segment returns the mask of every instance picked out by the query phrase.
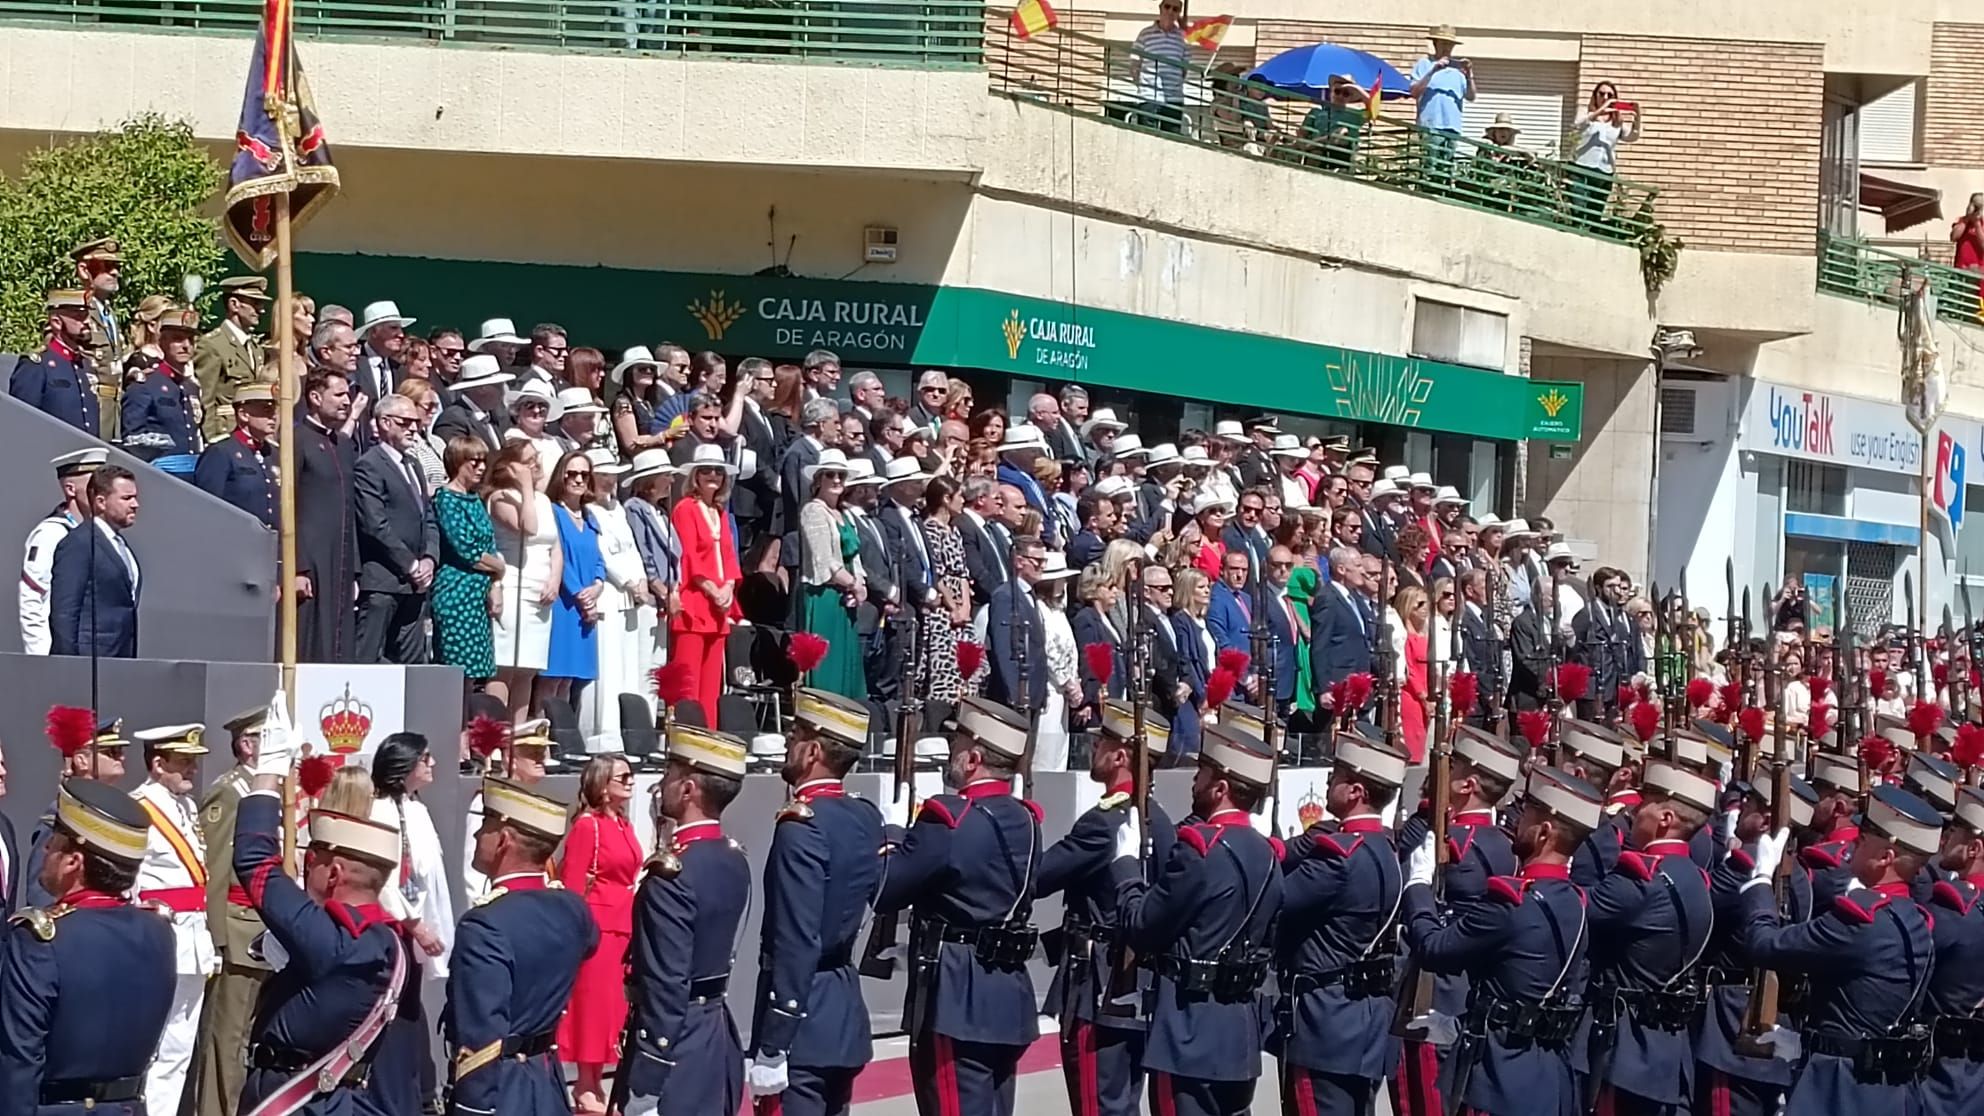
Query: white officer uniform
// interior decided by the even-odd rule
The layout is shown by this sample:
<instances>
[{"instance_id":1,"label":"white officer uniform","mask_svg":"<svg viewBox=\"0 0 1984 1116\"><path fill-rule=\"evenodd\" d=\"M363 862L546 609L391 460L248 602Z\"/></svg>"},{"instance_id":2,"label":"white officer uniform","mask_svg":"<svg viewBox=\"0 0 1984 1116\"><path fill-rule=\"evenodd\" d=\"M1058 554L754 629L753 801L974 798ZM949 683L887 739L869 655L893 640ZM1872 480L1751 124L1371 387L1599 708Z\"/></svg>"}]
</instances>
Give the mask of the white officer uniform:
<instances>
[{"instance_id":1,"label":"white officer uniform","mask_svg":"<svg viewBox=\"0 0 1984 1116\"><path fill-rule=\"evenodd\" d=\"M29 654L46 655L50 653L49 600L55 547L81 521L59 506L53 513L38 522L26 538L19 592L19 619L24 651ZM107 462L108 449L98 447L65 453L50 460L58 478L85 477Z\"/></svg>"},{"instance_id":2,"label":"white officer uniform","mask_svg":"<svg viewBox=\"0 0 1984 1116\"><path fill-rule=\"evenodd\" d=\"M195 793L176 794L151 777L131 793L151 819L145 858L139 866L133 890L135 899L169 909L176 946L174 999L156 1053L145 1078L146 1110L158 1113L177 1113L195 1049L203 996L208 977L218 971L218 960L208 928L206 909L206 852L199 822L199 802ZM209 750L201 743L201 724L161 726L134 733L131 738L144 748L148 768L153 755L201 756Z\"/></svg>"}]
</instances>

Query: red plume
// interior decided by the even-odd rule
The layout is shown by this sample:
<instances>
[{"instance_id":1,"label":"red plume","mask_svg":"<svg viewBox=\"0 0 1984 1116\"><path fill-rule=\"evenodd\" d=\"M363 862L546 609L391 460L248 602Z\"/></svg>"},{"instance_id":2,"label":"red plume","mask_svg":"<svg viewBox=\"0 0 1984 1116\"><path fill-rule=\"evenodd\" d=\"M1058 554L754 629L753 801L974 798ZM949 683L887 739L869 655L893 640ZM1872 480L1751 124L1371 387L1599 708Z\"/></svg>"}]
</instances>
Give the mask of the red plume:
<instances>
[{"instance_id":1,"label":"red plume","mask_svg":"<svg viewBox=\"0 0 1984 1116\"><path fill-rule=\"evenodd\" d=\"M507 723L486 715L477 715L468 726L468 744L472 753L485 759L506 746L511 739L511 726Z\"/></svg>"},{"instance_id":2,"label":"red plume","mask_svg":"<svg viewBox=\"0 0 1984 1116\"><path fill-rule=\"evenodd\" d=\"M1809 709L1807 730L1808 736L1814 740L1824 736L1833 727L1834 709L1830 704L1815 704Z\"/></svg>"},{"instance_id":3,"label":"red plume","mask_svg":"<svg viewBox=\"0 0 1984 1116\"><path fill-rule=\"evenodd\" d=\"M1958 727L1955 741L1950 754L1952 761L1965 768L1973 768L1984 762L1984 726L1973 723L1966 723Z\"/></svg>"},{"instance_id":4,"label":"red plume","mask_svg":"<svg viewBox=\"0 0 1984 1116\"><path fill-rule=\"evenodd\" d=\"M1216 708L1226 702L1231 696L1237 681L1236 675L1222 667L1215 669L1209 678L1205 688L1206 702L1209 708Z\"/></svg>"},{"instance_id":5,"label":"red plume","mask_svg":"<svg viewBox=\"0 0 1984 1116\"><path fill-rule=\"evenodd\" d=\"M1616 704L1622 711L1629 709L1640 701L1640 693L1631 683L1620 683L1616 689Z\"/></svg>"},{"instance_id":6,"label":"red plume","mask_svg":"<svg viewBox=\"0 0 1984 1116\"><path fill-rule=\"evenodd\" d=\"M684 661L671 661L655 668L651 673L657 699L662 705L671 707L692 697L694 690L694 677L689 664Z\"/></svg>"},{"instance_id":7,"label":"red plume","mask_svg":"<svg viewBox=\"0 0 1984 1116\"><path fill-rule=\"evenodd\" d=\"M1709 679L1702 676L1689 680L1686 689L1686 701L1691 709L1700 709L1707 706L1715 698L1715 684Z\"/></svg>"},{"instance_id":8,"label":"red plume","mask_svg":"<svg viewBox=\"0 0 1984 1116\"><path fill-rule=\"evenodd\" d=\"M96 715L92 710L80 707L54 706L47 713L45 730L50 743L65 757L73 756L87 749L95 738L97 722Z\"/></svg>"},{"instance_id":9,"label":"red plume","mask_svg":"<svg viewBox=\"0 0 1984 1116\"><path fill-rule=\"evenodd\" d=\"M815 633L800 631L789 636L786 652L788 660L802 675L816 668L824 659L829 649L828 641Z\"/></svg>"},{"instance_id":10,"label":"red plume","mask_svg":"<svg viewBox=\"0 0 1984 1116\"><path fill-rule=\"evenodd\" d=\"M1815 705L1826 702L1830 692L1830 680L1822 676L1814 676L1807 679L1811 700Z\"/></svg>"},{"instance_id":11,"label":"red plume","mask_svg":"<svg viewBox=\"0 0 1984 1116\"><path fill-rule=\"evenodd\" d=\"M1932 678L1936 685L1941 686L1948 684L1949 670L1947 663L1938 663L1932 667Z\"/></svg>"},{"instance_id":12,"label":"red plume","mask_svg":"<svg viewBox=\"0 0 1984 1116\"><path fill-rule=\"evenodd\" d=\"M1928 701L1918 701L1909 707L1906 716L1906 725L1919 739L1933 734L1943 721L1943 711L1940 706Z\"/></svg>"},{"instance_id":13,"label":"red plume","mask_svg":"<svg viewBox=\"0 0 1984 1116\"><path fill-rule=\"evenodd\" d=\"M1331 702L1331 707L1337 716L1347 715L1350 711L1347 695L1348 689L1346 680L1340 680L1330 686L1328 692Z\"/></svg>"},{"instance_id":14,"label":"red plume","mask_svg":"<svg viewBox=\"0 0 1984 1116\"><path fill-rule=\"evenodd\" d=\"M1884 736L1876 734L1863 738L1859 745L1859 755L1870 771L1878 774L1884 772L1895 756L1896 750L1894 743Z\"/></svg>"},{"instance_id":15,"label":"red plume","mask_svg":"<svg viewBox=\"0 0 1984 1116\"><path fill-rule=\"evenodd\" d=\"M1885 690L1887 679L1887 674L1883 669L1875 668L1868 671L1868 691L1870 696L1877 700L1882 696Z\"/></svg>"},{"instance_id":16,"label":"red plume","mask_svg":"<svg viewBox=\"0 0 1984 1116\"><path fill-rule=\"evenodd\" d=\"M1103 640L1083 645L1082 651L1089 673L1100 683L1106 685L1114 673L1115 659L1115 650L1113 645Z\"/></svg>"},{"instance_id":17,"label":"red plume","mask_svg":"<svg viewBox=\"0 0 1984 1116\"><path fill-rule=\"evenodd\" d=\"M1642 743L1650 741L1657 732L1662 720L1662 711L1657 703L1649 701L1634 704L1631 708L1629 715L1633 730Z\"/></svg>"},{"instance_id":18,"label":"red plume","mask_svg":"<svg viewBox=\"0 0 1984 1116\"><path fill-rule=\"evenodd\" d=\"M983 645L969 640L958 640L955 651L960 678L969 679L975 676L983 665L985 657L985 649Z\"/></svg>"},{"instance_id":19,"label":"red plume","mask_svg":"<svg viewBox=\"0 0 1984 1116\"><path fill-rule=\"evenodd\" d=\"M1376 682L1370 673L1357 672L1350 675L1344 680L1344 699L1350 709L1360 709L1369 701ZM1339 710L1345 707L1340 705Z\"/></svg>"},{"instance_id":20,"label":"red plume","mask_svg":"<svg viewBox=\"0 0 1984 1116\"><path fill-rule=\"evenodd\" d=\"M1974 666L1969 669L1969 686L1972 691L1984 690L1984 668Z\"/></svg>"},{"instance_id":21,"label":"red plume","mask_svg":"<svg viewBox=\"0 0 1984 1116\"><path fill-rule=\"evenodd\" d=\"M1754 742L1763 740L1766 733L1766 715L1764 710L1755 706L1741 708L1737 716L1737 726L1747 740Z\"/></svg>"},{"instance_id":22,"label":"red plume","mask_svg":"<svg viewBox=\"0 0 1984 1116\"><path fill-rule=\"evenodd\" d=\"M299 765L297 775L297 785L301 795L314 799L319 797L330 785L335 775L338 765L329 755L319 754L303 759Z\"/></svg>"},{"instance_id":23,"label":"red plume","mask_svg":"<svg viewBox=\"0 0 1984 1116\"><path fill-rule=\"evenodd\" d=\"M1583 699L1589 694L1591 675L1590 669L1582 664L1574 663L1563 663L1556 666L1554 676L1556 692L1560 699L1567 702Z\"/></svg>"},{"instance_id":24,"label":"red plume","mask_svg":"<svg viewBox=\"0 0 1984 1116\"><path fill-rule=\"evenodd\" d=\"M1449 682L1449 694L1452 705L1455 711L1463 714L1475 708L1479 692L1479 679L1475 673L1462 671L1453 675Z\"/></svg>"},{"instance_id":25,"label":"red plume","mask_svg":"<svg viewBox=\"0 0 1984 1116\"><path fill-rule=\"evenodd\" d=\"M1719 704L1715 717L1718 722L1727 724L1731 722L1736 711L1744 705L1743 689L1740 683L1731 680L1717 688Z\"/></svg>"},{"instance_id":26,"label":"red plume","mask_svg":"<svg viewBox=\"0 0 1984 1116\"><path fill-rule=\"evenodd\" d=\"M1215 661L1215 669L1228 670L1236 679L1246 676L1251 665L1251 657L1247 652L1236 648L1229 648L1218 651Z\"/></svg>"},{"instance_id":27,"label":"red plume","mask_svg":"<svg viewBox=\"0 0 1984 1116\"><path fill-rule=\"evenodd\" d=\"M1522 711L1517 714L1518 726L1522 735L1532 747L1540 747L1547 741L1551 726L1551 716L1546 710L1537 709Z\"/></svg>"}]
</instances>

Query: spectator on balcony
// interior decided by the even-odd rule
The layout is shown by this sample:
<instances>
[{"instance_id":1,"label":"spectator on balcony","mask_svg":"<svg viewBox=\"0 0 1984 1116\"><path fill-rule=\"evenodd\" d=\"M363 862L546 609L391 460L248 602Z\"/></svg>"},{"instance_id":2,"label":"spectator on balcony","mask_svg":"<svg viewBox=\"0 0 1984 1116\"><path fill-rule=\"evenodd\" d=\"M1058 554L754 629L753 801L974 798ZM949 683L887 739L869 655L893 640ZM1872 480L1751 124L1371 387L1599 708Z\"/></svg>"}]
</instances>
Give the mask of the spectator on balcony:
<instances>
[{"instance_id":1,"label":"spectator on balcony","mask_svg":"<svg viewBox=\"0 0 1984 1116\"><path fill-rule=\"evenodd\" d=\"M1952 226L1951 239L1954 246L1954 263L1957 268L1973 272L1984 272L1984 193L1975 193L1970 196L1965 214ZM1980 302L1984 302L1984 280L1980 280L1979 290ZM1980 312L1980 305L1967 308L1974 317Z\"/></svg>"},{"instance_id":2,"label":"spectator on balcony","mask_svg":"<svg viewBox=\"0 0 1984 1116\"><path fill-rule=\"evenodd\" d=\"M1535 180L1535 159L1532 153L1515 146L1522 130L1507 112L1499 112L1485 131L1486 146L1476 147L1469 165L1469 172L1485 202L1505 212L1527 211L1541 194Z\"/></svg>"},{"instance_id":3,"label":"spectator on balcony","mask_svg":"<svg viewBox=\"0 0 1984 1116\"><path fill-rule=\"evenodd\" d=\"M1155 22L1138 33L1131 61L1131 75L1136 84L1137 105L1133 122L1175 134L1183 132L1184 110L1184 79L1189 48L1180 24L1184 0L1161 0Z\"/></svg>"},{"instance_id":4,"label":"spectator on balcony","mask_svg":"<svg viewBox=\"0 0 1984 1116\"><path fill-rule=\"evenodd\" d=\"M1275 146L1276 138L1268 108L1265 102L1266 87L1244 80L1245 67L1235 61L1219 65L1212 79L1214 95L1211 117L1214 135L1220 146L1258 156L1267 154Z\"/></svg>"},{"instance_id":5,"label":"spectator on balcony","mask_svg":"<svg viewBox=\"0 0 1984 1116\"><path fill-rule=\"evenodd\" d=\"M1300 127L1299 146L1303 164L1341 170L1350 169L1369 118L1369 94L1347 75L1338 74L1330 76L1328 89L1321 103L1307 113Z\"/></svg>"},{"instance_id":6,"label":"spectator on balcony","mask_svg":"<svg viewBox=\"0 0 1984 1116\"><path fill-rule=\"evenodd\" d=\"M1610 198L1616 166L1616 152L1619 144L1635 142L1641 136L1637 105L1621 105L1615 84L1603 81L1593 87L1586 111L1578 116L1572 125L1577 133L1573 158L1574 169L1570 183L1574 207L1578 216L1586 222L1597 223L1603 216Z\"/></svg>"},{"instance_id":7,"label":"spectator on balcony","mask_svg":"<svg viewBox=\"0 0 1984 1116\"><path fill-rule=\"evenodd\" d=\"M1453 50L1461 43L1453 26L1443 24L1429 31L1430 53L1415 64L1410 76L1410 91L1417 103L1417 124L1427 133L1424 138L1430 170L1443 176L1451 164L1455 138L1461 135L1464 103L1475 101L1478 92L1469 59L1453 57Z\"/></svg>"}]
</instances>

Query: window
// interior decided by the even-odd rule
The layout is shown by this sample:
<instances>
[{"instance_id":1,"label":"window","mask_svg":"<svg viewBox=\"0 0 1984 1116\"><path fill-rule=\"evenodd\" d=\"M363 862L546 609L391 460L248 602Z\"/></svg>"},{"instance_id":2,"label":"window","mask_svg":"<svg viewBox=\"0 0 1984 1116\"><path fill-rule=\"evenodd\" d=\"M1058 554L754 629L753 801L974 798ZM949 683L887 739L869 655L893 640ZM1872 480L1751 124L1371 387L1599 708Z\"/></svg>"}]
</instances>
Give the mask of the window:
<instances>
[{"instance_id":1,"label":"window","mask_svg":"<svg viewBox=\"0 0 1984 1116\"><path fill-rule=\"evenodd\" d=\"M1838 516L1846 515L1847 471L1842 467L1796 459L1786 461L1785 478L1785 491L1786 508L1789 512Z\"/></svg>"},{"instance_id":2,"label":"window","mask_svg":"<svg viewBox=\"0 0 1984 1116\"><path fill-rule=\"evenodd\" d=\"M1565 148L1565 140L1578 98L1576 64L1571 62L1500 59L1474 59L1478 99L1463 105L1463 131L1468 138L1481 139L1498 113L1507 113L1521 130L1513 146L1547 156L1558 156Z\"/></svg>"},{"instance_id":3,"label":"window","mask_svg":"<svg viewBox=\"0 0 1984 1116\"><path fill-rule=\"evenodd\" d=\"M1858 156L1861 163L1914 163L1919 161L1918 144L1918 106L1921 89L1921 82L1912 82L1859 108Z\"/></svg>"},{"instance_id":4,"label":"window","mask_svg":"<svg viewBox=\"0 0 1984 1116\"><path fill-rule=\"evenodd\" d=\"M1507 315L1420 298L1415 302L1411 356L1501 371L1506 363L1508 323Z\"/></svg>"}]
</instances>

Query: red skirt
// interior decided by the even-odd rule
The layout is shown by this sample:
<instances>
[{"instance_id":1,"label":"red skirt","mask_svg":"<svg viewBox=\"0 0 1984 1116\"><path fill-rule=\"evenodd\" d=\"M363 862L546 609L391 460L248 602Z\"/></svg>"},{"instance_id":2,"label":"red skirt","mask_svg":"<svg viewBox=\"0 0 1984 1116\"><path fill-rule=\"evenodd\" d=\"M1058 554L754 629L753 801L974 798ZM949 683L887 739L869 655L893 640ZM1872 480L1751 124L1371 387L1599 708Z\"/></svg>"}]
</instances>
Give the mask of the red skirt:
<instances>
[{"instance_id":1,"label":"red skirt","mask_svg":"<svg viewBox=\"0 0 1984 1116\"><path fill-rule=\"evenodd\" d=\"M628 1010L625 998L625 961L631 934L602 929L598 949L580 965L569 1005L559 1024L556 1040L561 1061L585 1065L615 1064Z\"/></svg>"}]
</instances>

